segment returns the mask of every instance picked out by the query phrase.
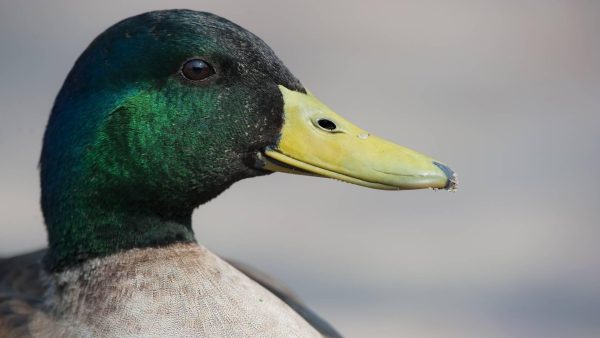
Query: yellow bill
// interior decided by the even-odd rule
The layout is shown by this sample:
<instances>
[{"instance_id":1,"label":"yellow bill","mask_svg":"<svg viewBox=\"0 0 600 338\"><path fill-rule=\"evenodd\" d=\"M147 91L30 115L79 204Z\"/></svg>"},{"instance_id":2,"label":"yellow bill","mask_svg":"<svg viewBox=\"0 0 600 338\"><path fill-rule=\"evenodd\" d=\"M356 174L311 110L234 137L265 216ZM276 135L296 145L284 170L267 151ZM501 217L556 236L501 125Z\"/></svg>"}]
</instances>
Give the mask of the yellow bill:
<instances>
[{"instance_id":1,"label":"yellow bill","mask_svg":"<svg viewBox=\"0 0 600 338\"><path fill-rule=\"evenodd\" d=\"M456 175L451 169L427 156L375 136L356 126L335 113L312 95L289 90L283 86L279 86L284 102L284 123L278 143L265 149L262 157L263 169L298 174L319 176L331 178L376 189L397 190L429 188L455 190L457 185Z\"/></svg>"}]
</instances>

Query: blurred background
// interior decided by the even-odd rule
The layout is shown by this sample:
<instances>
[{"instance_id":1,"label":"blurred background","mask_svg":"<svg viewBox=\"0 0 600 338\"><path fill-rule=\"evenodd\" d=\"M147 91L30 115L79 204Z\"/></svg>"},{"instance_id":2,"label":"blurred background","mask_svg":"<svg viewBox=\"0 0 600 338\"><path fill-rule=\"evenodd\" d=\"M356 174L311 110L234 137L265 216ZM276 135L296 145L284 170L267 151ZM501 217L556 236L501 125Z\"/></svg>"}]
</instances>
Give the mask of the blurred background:
<instances>
[{"instance_id":1,"label":"blurred background","mask_svg":"<svg viewBox=\"0 0 600 338\"><path fill-rule=\"evenodd\" d=\"M209 11L224 16L262 37L310 90L333 109L365 129L446 162L459 173L460 188L457 193L423 191L389 192L372 190L328 180L278 174L240 182L194 213L194 227L200 242L221 255L245 261L268 272L290 285L306 302L348 337L600 337L600 185L598 181L600 150L600 2L593 0L330 1L102 1L0 1L0 257L43 247L46 239L40 209L37 165L43 132L54 97L73 62L94 37L120 19L152 9L185 8Z\"/></svg>"}]
</instances>

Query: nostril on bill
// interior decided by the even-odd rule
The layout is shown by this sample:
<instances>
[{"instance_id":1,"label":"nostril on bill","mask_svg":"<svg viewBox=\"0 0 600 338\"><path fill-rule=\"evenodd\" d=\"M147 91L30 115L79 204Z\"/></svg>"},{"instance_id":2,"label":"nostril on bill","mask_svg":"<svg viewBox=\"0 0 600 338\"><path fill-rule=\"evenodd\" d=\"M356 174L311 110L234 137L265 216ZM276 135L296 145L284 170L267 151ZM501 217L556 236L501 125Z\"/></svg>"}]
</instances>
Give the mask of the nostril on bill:
<instances>
[{"instance_id":1,"label":"nostril on bill","mask_svg":"<svg viewBox=\"0 0 600 338\"><path fill-rule=\"evenodd\" d=\"M336 129L337 128L336 124L332 121L327 119L321 118L323 119L319 119L317 122L320 127L329 131L332 131Z\"/></svg>"},{"instance_id":2,"label":"nostril on bill","mask_svg":"<svg viewBox=\"0 0 600 338\"><path fill-rule=\"evenodd\" d=\"M454 171L445 165L434 161L433 164L437 166L439 169L443 171L446 176L447 180L447 182L443 189L454 191L457 189L458 184L456 174Z\"/></svg>"}]
</instances>

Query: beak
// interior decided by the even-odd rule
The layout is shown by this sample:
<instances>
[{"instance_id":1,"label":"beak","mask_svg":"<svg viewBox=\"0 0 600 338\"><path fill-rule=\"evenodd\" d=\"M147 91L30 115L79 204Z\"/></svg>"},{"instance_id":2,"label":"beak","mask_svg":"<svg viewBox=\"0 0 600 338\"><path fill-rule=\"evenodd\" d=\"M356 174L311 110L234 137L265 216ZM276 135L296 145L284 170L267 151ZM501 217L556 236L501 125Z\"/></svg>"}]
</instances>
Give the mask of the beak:
<instances>
[{"instance_id":1,"label":"beak","mask_svg":"<svg viewBox=\"0 0 600 338\"><path fill-rule=\"evenodd\" d=\"M455 173L445 165L427 156L375 136L356 126L335 113L312 95L289 90L283 86L279 86L284 102L284 122L279 140L275 145L266 148L260 156L263 170L326 177L372 188L390 190L420 189L424 188L456 190L457 182Z\"/></svg>"}]
</instances>

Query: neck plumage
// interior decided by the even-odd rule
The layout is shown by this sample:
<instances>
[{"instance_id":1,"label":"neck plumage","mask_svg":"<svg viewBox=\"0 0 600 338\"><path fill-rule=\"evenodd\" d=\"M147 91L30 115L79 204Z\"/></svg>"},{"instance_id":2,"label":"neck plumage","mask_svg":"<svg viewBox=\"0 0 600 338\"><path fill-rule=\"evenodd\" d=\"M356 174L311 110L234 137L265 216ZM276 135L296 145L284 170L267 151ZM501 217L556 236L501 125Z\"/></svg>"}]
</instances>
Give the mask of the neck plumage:
<instances>
[{"instance_id":1,"label":"neck plumage","mask_svg":"<svg viewBox=\"0 0 600 338\"><path fill-rule=\"evenodd\" d=\"M131 123L131 112L123 107L125 97L135 97L140 90L125 93L108 91L83 92L67 80L56 100L45 134L40 166L42 193L42 208L48 233L49 250L45 262L47 271L59 271L81 264L87 260L120 252L126 249L167 245L171 243L195 241L190 222L192 211L202 201L196 197L197 192L188 190L188 181L160 170L161 166L142 167L151 158L167 168L174 167L173 160L166 159L168 154L160 152L149 154L134 151L129 144L128 127ZM174 173L185 172L175 166Z\"/></svg>"},{"instance_id":2,"label":"neck plumage","mask_svg":"<svg viewBox=\"0 0 600 338\"><path fill-rule=\"evenodd\" d=\"M136 204L126 197L127 191L123 191L124 197L118 194L97 196L93 190L89 193L85 193L86 184L78 184L81 190L73 191L59 199L61 203L51 203L44 208L44 212L48 233L49 248L45 261L47 271L61 271L83 263L88 260L117 253L127 249L163 246L175 243L195 242L191 222L192 209L184 211L172 210L163 212Z\"/></svg>"}]
</instances>

